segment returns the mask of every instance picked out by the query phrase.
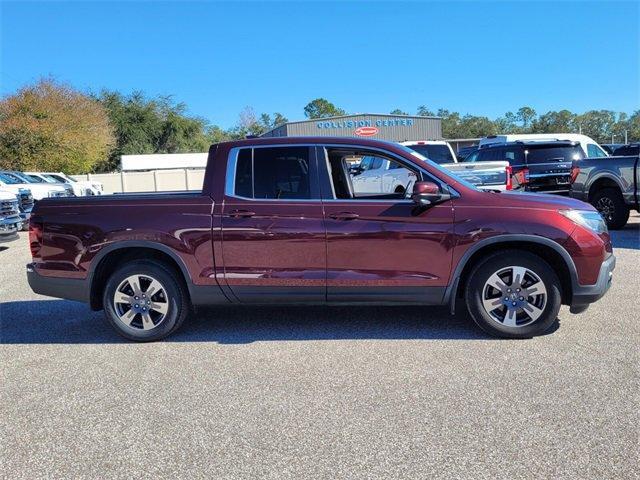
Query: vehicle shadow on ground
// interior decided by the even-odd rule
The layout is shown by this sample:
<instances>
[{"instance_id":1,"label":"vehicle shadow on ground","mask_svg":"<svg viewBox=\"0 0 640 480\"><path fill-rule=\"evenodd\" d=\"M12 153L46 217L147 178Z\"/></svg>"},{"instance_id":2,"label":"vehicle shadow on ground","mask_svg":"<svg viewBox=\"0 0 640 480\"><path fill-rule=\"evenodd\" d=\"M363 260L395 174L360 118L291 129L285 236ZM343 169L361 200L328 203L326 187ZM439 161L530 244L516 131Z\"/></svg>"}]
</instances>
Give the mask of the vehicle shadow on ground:
<instances>
[{"instance_id":1,"label":"vehicle shadow on ground","mask_svg":"<svg viewBox=\"0 0 640 480\"><path fill-rule=\"evenodd\" d=\"M465 312L450 317L447 308L410 306L347 306L334 307L318 306L226 306L209 308L188 319L180 330L168 338L167 342L214 342L222 344L244 344L261 341L358 340L378 339L391 340L490 340L494 339L477 328ZM61 300L7 302L0 304L0 344L76 344L129 343L116 334L104 318L102 312L91 312L85 304ZM558 328L556 324L548 333Z\"/></svg>"},{"instance_id":2,"label":"vehicle shadow on ground","mask_svg":"<svg viewBox=\"0 0 640 480\"><path fill-rule=\"evenodd\" d=\"M609 231L614 249L616 248L639 249L640 251L640 222L635 222L633 223L627 223L626 226L619 230L611 230ZM633 214L631 218L635 216ZM640 217L636 215L637 218Z\"/></svg>"}]
</instances>

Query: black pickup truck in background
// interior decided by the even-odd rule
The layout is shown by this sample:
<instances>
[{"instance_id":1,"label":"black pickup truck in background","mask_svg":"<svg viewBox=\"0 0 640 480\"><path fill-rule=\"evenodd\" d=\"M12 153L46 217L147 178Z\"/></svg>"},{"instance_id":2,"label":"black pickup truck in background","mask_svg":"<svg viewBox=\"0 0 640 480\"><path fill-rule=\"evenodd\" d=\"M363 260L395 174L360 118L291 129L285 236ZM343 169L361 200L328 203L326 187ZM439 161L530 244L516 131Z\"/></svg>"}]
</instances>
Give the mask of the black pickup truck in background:
<instances>
[{"instance_id":1,"label":"black pickup truck in background","mask_svg":"<svg viewBox=\"0 0 640 480\"><path fill-rule=\"evenodd\" d=\"M639 155L632 156L619 156L599 158L588 158L573 162L571 174L571 186L570 195L574 198L590 203L600 212L610 229L620 229L626 225L631 208L640 212L638 188L640 182Z\"/></svg>"}]
</instances>

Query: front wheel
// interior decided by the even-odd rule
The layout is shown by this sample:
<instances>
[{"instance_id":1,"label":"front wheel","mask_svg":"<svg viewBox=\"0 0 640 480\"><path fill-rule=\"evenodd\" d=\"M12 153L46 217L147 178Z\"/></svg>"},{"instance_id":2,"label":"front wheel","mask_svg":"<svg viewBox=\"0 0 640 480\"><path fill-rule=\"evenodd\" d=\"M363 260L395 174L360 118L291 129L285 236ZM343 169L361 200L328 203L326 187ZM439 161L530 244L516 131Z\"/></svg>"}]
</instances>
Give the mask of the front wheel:
<instances>
[{"instance_id":1,"label":"front wheel","mask_svg":"<svg viewBox=\"0 0 640 480\"><path fill-rule=\"evenodd\" d=\"M476 324L492 335L509 338L528 338L545 333L556 320L561 304L561 284L553 269L541 258L529 252L513 250L491 254L478 263L470 274L466 286L465 298L469 312Z\"/></svg>"},{"instance_id":2,"label":"front wheel","mask_svg":"<svg viewBox=\"0 0 640 480\"><path fill-rule=\"evenodd\" d=\"M143 260L137 260L128 263L115 270L107 281L103 296L103 305L107 319L120 335L135 341L152 341L161 339L177 330L189 313L189 301L185 288L171 268L159 263Z\"/></svg>"}]
</instances>

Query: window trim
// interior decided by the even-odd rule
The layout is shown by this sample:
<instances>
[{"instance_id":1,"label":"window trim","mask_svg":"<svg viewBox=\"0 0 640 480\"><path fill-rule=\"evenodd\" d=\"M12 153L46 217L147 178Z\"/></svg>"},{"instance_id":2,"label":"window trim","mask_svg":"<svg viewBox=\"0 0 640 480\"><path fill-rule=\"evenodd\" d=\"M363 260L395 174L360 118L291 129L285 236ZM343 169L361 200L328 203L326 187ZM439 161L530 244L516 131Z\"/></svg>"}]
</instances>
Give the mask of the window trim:
<instances>
[{"instance_id":1,"label":"window trim","mask_svg":"<svg viewBox=\"0 0 640 480\"><path fill-rule=\"evenodd\" d=\"M299 144L268 145L255 145L239 147L234 147L229 151L225 181L224 196L231 198L254 202L300 203L320 203L322 199L316 184L319 198L303 199L275 199L261 198L259 199L246 197L235 194L235 181L239 152L243 149L251 149L252 175L252 192L254 192L253 164L254 160L254 149L261 148L307 148L308 152L310 192L313 196L314 184L314 177L318 177L317 170L317 163L315 160L315 144Z\"/></svg>"}]
</instances>

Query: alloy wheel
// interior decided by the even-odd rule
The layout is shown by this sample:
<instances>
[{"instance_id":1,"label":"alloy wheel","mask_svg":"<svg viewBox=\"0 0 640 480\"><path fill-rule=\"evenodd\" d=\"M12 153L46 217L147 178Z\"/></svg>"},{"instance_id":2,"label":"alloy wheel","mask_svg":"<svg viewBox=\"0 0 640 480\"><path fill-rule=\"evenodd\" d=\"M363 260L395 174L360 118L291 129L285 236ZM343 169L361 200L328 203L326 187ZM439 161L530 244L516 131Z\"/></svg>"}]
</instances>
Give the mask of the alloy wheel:
<instances>
[{"instance_id":1,"label":"alloy wheel","mask_svg":"<svg viewBox=\"0 0 640 480\"><path fill-rule=\"evenodd\" d=\"M615 212L615 204L612 199L605 196L599 199L596 204L596 209L600 212L602 216L605 220L610 221L613 219Z\"/></svg>"},{"instance_id":2,"label":"alloy wheel","mask_svg":"<svg viewBox=\"0 0 640 480\"><path fill-rule=\"evenodd\" d=\"M120 321L129 327L141 330L149 330L155 328L163 322L169 310L169 305L165 287L156 279L148 275L131 275L122 281L118 286L114 294L113 305Z\"/></svg>"},{"instance_id":3,"label":"alloy wheel","mask_svg":"<svg viewBox=\"0 0 640 480\"><path fill-rule=\"evenodd\" d=\"M545 285L537 274L531 270L520 266L510 266L501 269L492 274L484 284L482 298L483 307L487 313L495 322L507 327L523 327L536 321L542 314L547 302L547 291Z\"/></svg>"}]
</instances>

